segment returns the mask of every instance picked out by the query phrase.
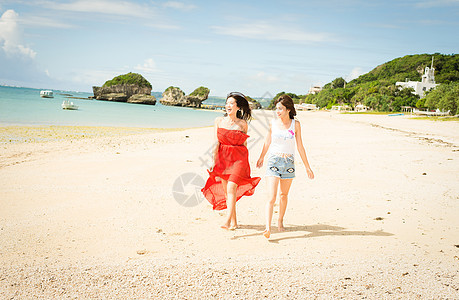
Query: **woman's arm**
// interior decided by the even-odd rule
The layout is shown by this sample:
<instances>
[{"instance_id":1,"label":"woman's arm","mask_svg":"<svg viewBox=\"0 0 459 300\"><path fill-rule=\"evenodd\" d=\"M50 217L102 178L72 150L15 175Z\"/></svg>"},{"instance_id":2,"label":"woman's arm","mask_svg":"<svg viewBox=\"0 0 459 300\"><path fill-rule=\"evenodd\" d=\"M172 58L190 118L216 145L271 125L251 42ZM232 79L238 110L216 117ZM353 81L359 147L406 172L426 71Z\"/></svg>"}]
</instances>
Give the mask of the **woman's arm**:
<instances>
[{"instance_id":1,"label":"woman's arm","mask_svg":"<svg viewBox=\"0 0 459 300\"><path fill-rule=\"evenodd\" d=\"M243 133L247 134L248 130L248 124L245 120L241 120L240 126ZM247 147L247 139L244 143L244 146Z\"/></svg>"},{"instance_id":2,"label":"woman's arm","mask_svg":"<svg viewBox=\"0 0 459 300\"><path fill-rule=\"evenodd\" d=\"M299 121L295 121L295 132L297 148L301 158L306 168L307 173L309 178L312 179L314 178L314 174L310 167L307 157L305 149L303 145L301 134L301 125Z\"/></svg>"},{"instance_id":3,"label":"woman's arm","mask_svg":"<svg viewBox=\"0 0 459 300\"><path fill-rule=\"evenodd\" d=\"M212 164L210 170L211 171L212 171L215 165L216 159L218 153L219 145L220 145L218 140L217 133L221 119L222 119L222 117L218 117L215 119L214 126L214 148L212 152Z\"/></svg>"},{"instance_id":4,"label":"woman's arm","mask_svg":"<svg viewBox=\"0 0 459 300\"><path fill-rule=\"evenodd\" d=\"M269 130L269 131L264 143L262 151L259 158L257 162L257 167L260 168L263 166L264 158L268 150L271 143L271 124Z\"/></svg>"}]
</instances>

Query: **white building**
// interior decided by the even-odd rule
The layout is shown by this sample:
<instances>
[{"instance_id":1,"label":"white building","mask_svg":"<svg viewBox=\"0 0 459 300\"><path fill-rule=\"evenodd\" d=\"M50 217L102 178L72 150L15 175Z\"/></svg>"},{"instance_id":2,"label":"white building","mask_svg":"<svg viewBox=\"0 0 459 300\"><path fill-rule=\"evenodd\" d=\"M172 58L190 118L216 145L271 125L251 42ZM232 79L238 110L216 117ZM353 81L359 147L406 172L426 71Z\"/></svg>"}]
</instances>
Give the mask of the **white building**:
<instances>
[{"instance_id":1,"label":"white building","mask_svg":"<svg viewBox=\"0 0 459 300\"><path fill-rule=\"evenodd\" d=\"M422 77L422 81L420 82L416 81L396 82L396 86L398 86L402 88L413 88L414 90L414 94L419 95L421 99L425 96L425 92L431 89L436 87L438 84L435 83L435 78L434 73L435 69L433 67L433 57L432 59L432 63L430 68L428 67L425 68L425 72L423 76Z\"/></svg>"},{"instance_id":2,"label":"white building","mask_svg":"<svg viewBox=\"0 0 459 300\"><path fill-rule=\"evenodd\" d=\"M319 93L322 89L322 87L320 86L313 86L311 87L310 87L308 95L309 94L314 94Z\"/></svg>"}]
</instances>

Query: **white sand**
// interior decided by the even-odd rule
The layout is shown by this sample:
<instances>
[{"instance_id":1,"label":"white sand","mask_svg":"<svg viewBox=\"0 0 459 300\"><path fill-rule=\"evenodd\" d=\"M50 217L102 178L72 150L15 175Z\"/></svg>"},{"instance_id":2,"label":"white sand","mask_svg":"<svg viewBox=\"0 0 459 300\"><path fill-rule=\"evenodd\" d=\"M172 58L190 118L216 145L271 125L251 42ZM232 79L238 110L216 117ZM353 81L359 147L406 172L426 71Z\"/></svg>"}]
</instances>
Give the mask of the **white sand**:
<instances>
[{"instance_id":1,"label":"white sand","mask_svg":"<svg viewBox=\"0 0 459 300\"><path fill-rule=\"evenodd\" d=\"M306 298L459 298L459 122L438 122L380 115L356 115L321 112L300 112L298 118L302 123L303 139L316 179L309 180L301 163L297 162L297 177L293 182L285 222L288 232L273 232L269 241L262 236L266 190L265 180L261 181L254 196L238 201L238 220L242 228L227 232L218 227L225 218L204 200L194 207L181 206L173 197L174 181L186 172L206 180L206 162L213 139L213 128L202 128L163 132L126 129L85 128L86 138L73 139L73 134L51 133L44 143L22 138L27 142L8 142L11 137L31 128L0 129L3 142L0 146L0 298L167 298ZM270 112L256 111L257 119L250 124L249 150L253 176L263 176L264 170L254 168L266 133L265 117L272 117ZM189 185L181 194L192 196L196 189ZM70 132L79 133L82 128L72 128Z\"/></svg>"}]
</instances>

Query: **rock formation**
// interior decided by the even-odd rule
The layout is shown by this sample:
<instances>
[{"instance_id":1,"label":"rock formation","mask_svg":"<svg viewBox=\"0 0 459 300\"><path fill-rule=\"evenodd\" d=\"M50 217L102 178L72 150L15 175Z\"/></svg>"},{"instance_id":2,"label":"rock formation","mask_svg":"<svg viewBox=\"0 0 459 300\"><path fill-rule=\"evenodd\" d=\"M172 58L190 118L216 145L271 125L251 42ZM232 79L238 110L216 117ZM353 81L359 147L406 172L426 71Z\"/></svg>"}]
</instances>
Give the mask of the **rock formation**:
<instances>
[{"instance_id":1,"label":"rock formation","mask_svg":"<svg viewBox=\"0 0 459 300\"><path fill-rule=\"evenodd\" d=\"M127 102L129 103L144 104L155 105L156 103L156 99L154 96L150 95L139 94L135 94L128 98Z\"/></svg>"},{"instance_id":2,"label":"rock formation","mask_svg":"<svg viewBox=\"0 0 459 300\"><path fill-rule=\"evenodd\" d=\"M170 86L172 87L167 88L163 94L160 103L164 105L176 106L189 107L197 107L197 108L201 107L201 103L208 98L208 94L210 93L210 89L203 87L199 87L189 95L186 96L184 92L180 88Z\"/></svg>"},{"instance_id":3,"label":"rock formation","mask_svg":"<svg viewBox=\"0 0 459 300\"><path fill-rule=\"evenodd\" d=\"M121 84L107 87L99 87L93 86L94 98L98 100L102 100L133 103L145 104L156 105L156 98L151 95L151 88L147 87L141 87L137 85L133 84Z\"/></svg>"},{"instance_id":4,"label":"rock formation","mask_svg":"<svg viewBox=\"0 0 459 300\"><path fill-rule=\"evenodd\" d=\"M160 103L164 105L175 106L187 106L188 102L187 104L185 97L185 94L180 88L171 86L164 91L160 100Z\"/></svg>"},{"instance_id":5,"label":"rock formation","mask_svg":"<svg viewBox=\"0 0 459 300\"><path fill-rule=\"evenodd\" d=\"M192 107L196 107L200 108L201 107L201 103L207 99L210 92L211 91L207 88L202 86L193 91L190 95L186 96L186 98L189 103L188 107L189 106Z\"/></svg>"},{"instance_id":6,"label":"rock formation","mask_svg":"<svg viewBox=\"0 0 459 300\"><path fill-rule=\"evenodd\" d=\"M151 95L151 84L139 74L133 73L123 74L108 81L101 87L93 86L94 99L101 100L123 102L156 105L156 98Z\"/></svg>"},{"instance_id":7,"label":"rock formation","mask_svg":"<svg viewBox=\"0 0 459 300\"><path fill-rule=\"evenodd\" d=\"M260 109L262 108L261 104L257 101L254 100L252 101L249 100L248 103L249 101L249 105L252 110L255 109Z\"/></svg>"}]
</instances>

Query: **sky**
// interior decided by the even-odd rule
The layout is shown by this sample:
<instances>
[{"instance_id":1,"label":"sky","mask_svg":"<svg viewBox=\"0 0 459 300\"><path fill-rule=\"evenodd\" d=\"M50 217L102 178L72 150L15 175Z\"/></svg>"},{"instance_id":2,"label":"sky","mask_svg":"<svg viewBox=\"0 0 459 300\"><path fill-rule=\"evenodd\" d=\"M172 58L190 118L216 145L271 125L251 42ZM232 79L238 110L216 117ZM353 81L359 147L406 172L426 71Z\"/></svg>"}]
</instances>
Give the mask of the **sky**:
<instances>
[{"instance_id":1,"label":"sky","mask_svg":"<svg viewBox=\"0 0 459 300\"><path fill-rule=\"evenodd\" d=\"M6 85L74 91L92 92L92 86L98 86L118 75L134 72L142 75L153 85L153 91L162 92L169 86L179 86L187 95L200 86L209 87L211 96L223 96L232 91L239 91L252 97L269 97L283 91L303 95L314 85L323 85L338 77L349 81L390 60L407 55L429 53L455 54L459 49L459 0L359 0L205 1L95 0L54 0L16 1L0 0L0 85Z\"/></svg>"}]
</instances>

